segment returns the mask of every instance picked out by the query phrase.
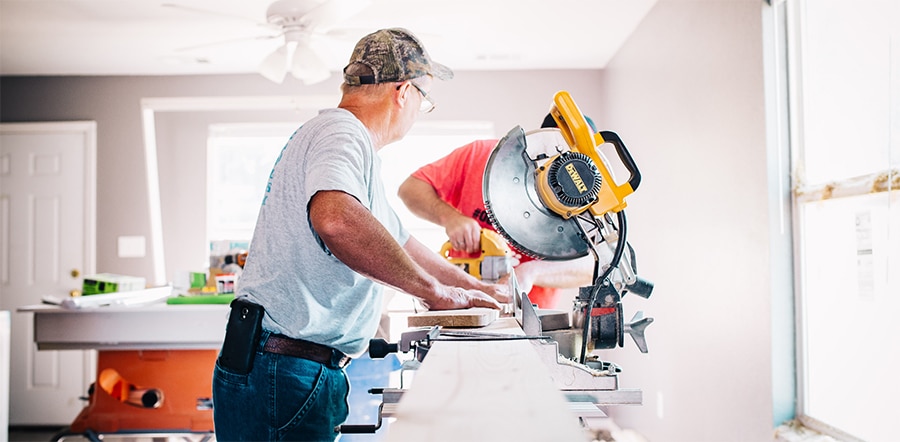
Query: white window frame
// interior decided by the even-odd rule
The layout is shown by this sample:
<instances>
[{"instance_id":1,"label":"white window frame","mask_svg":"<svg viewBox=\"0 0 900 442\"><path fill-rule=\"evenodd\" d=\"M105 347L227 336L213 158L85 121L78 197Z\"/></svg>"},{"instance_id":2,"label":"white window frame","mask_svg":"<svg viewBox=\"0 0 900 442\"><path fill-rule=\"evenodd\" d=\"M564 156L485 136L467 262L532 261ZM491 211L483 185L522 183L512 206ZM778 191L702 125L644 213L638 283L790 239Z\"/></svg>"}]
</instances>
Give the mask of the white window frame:
<instances>
[{"instance_id":1,"label":"white window frame","mask_svg":"<svg viewBox=\"0 0 900 442\"><path fill-rule=\"evenodd\" d=\"M894 193L900 189L900 169L898 159L889 157L885 168L850 178L839 177L827 182L807 183L804 167L805 155L807 150L804 117L808 96L804 96L804 69L812 69L804 60L804 2L814 0L785 0L787 7L787 44L788 56L789 122L791 161L795 283L796 345L797 419L806 426L842 440L859 441L860 437L812 414L810 398L811 388L808 372L811 368L808 353L811 339L819 339L806 330L810 320L808 304L814 294L808 293L805 285L804 228L804 205L822 201L857 198L867 195L884 195L890 205L897 199ZM854 328L847 331L855 335L853 339L869 341L883 340L881 356L885 364L898 364L898 352L893 349L892 336L872 336L866 329ZM895 403L896 397L882 398L867 396L863 392L853 403L843 403L849 413L861 409L871 413L883 411L881 407ZM893 74L890 81L889 121L898 121L900 105L896 88L900 87L899 75ZM854 372L852 364L848 362L846 377L834 380L835 384L853 382ZM895 150L900 136L899 131L891 131L888 152ZM890 65L894 71L900 71L896 48L892 50ZM895 235L900 232L897 226L900 222L889 217L889 233ZM888 277L889 287L898 288L897 277ZM841 347L835 346L835 363L840 363ZM900 19L900 7L894 6L893 16ZM891 38L894 45L900 45L895 33ZM882 425L889 426L890 422L885 418ZM834 142L846 141L838 136ZM817 400L822 401L821 389ZM847 325L835 323L836 328ZM849 271L848 277L857 275ZM898 254L894 252L889 256L894 257Z\"/></svg>"}]
</instances>

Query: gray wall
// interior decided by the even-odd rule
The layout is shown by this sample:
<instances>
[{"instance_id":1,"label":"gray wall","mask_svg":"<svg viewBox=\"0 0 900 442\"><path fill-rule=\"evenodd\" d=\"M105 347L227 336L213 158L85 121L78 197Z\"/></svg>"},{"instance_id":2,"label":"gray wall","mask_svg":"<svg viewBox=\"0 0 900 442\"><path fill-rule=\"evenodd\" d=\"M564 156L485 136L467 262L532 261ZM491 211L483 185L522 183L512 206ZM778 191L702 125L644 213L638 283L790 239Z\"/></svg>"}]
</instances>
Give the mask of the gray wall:
<instances>
[{"instance_id":1,"label":"gray wall","mask_svg":"<svg viewBox=\"0 0 900 442\"><path fill-rule=\"evenodd\" d=\"M605 357L622 365L621 386L644 389L644 406L617 408L612 412L621 426L635 429L654 441L760 441L772 439L772 397L769 245L761 17L759 0L661 0L605 71L459 72L455 80L434 87L438 108L428 119L491 120L500 131L518 124L535 127L557 89L568 89L581 108L603 129L617 131L631 151L645 179L636 193L628 198L629 238L636 250L641 274L657 284L651 300L626 297L626 316L640 309L657 319L648 331L650 354L640 354L630 341L625 348L607 352ZM335 94L336 80L311 88L292 83L277 87L255 76L225 76L217 77L2 78L1 121L43 121L85 119L98 121L98 271L152 276L151 259L117 259L114 244L119 235L149 235L139 102L142 97ZM164 225L170 225L184 209L200 202L191 199L163 207ZM185 121L209 122L211 115L185 115Z\"/></svg>"}]
</instances>

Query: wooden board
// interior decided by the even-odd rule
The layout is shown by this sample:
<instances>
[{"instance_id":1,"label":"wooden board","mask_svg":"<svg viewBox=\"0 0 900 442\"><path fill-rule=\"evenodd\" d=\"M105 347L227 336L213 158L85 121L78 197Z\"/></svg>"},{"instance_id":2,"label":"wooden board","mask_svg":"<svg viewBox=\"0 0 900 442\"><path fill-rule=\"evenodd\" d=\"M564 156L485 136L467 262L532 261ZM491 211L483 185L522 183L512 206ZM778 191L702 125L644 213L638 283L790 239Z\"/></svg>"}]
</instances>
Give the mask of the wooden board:
<instances>
[{"instance_id":1,"label":"wooden board","mask_svg":"<svg viewBox=\"0 0 900 442\"><path fill-rule=\"evenodd\" d=\"M489 325L499 317L499 310L484 308L468 308L470 309L431 311L415 314L408 317L408 327L439 326L451 328L456 327L481 327Z\"/></svg>"}]
</instances>

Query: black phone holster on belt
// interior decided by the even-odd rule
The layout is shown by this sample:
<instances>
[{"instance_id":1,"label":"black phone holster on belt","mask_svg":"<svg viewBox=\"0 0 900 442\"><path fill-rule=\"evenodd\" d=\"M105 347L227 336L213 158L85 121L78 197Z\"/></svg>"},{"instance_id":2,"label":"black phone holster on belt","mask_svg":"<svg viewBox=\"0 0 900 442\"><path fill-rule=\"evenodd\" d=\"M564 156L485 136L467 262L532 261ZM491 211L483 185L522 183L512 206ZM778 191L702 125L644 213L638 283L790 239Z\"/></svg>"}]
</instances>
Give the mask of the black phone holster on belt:
<instances>
[{"instance_id":1,"label":"black phone holster on belt","mask_svg":"<svg viewBox=\"0 0 900 442\"><path fill-rule=\"evenodd\" d=\"M228 321L222 350L218 359L218 364L223 368L239 374L245 374L250 373L261 333L261 324L264 313L264 307L241 298L231 302L231 310Z\"/></svg>"}]
</instances>

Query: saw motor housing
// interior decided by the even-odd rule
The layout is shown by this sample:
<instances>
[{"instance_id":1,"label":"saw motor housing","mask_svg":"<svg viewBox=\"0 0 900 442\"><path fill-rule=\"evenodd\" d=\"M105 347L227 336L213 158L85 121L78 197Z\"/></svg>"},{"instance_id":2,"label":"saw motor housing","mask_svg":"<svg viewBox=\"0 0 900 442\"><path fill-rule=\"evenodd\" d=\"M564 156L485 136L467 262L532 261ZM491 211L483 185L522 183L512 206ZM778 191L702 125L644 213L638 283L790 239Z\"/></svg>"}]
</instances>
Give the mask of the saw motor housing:
<instances>
[{"instance_id":1,"label":"saw motor housing","mask_svg":"<svg viewBox=\"0 0 900 442\"><path fill-rule=\"evenodd\" d=\"M593 160L582 153L569 151L557 155L548 161L547 164L538 168L536 182L539 195L547 208L567 219L585 211L595 202L602 185L602 176Z\"/></svg>"}]
</instances>

